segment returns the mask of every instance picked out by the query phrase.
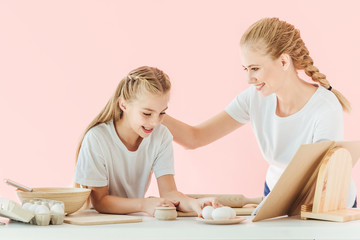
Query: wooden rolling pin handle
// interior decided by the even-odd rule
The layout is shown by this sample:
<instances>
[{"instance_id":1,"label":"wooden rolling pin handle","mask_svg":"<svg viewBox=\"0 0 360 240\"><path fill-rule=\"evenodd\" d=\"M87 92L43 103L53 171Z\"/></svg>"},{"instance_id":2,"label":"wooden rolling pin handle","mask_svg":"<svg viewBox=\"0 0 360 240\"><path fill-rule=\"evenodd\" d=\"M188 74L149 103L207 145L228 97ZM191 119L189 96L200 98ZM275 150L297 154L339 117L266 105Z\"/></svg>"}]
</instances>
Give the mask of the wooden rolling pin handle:
<instances>
[{"instance_id":1,"label":"wooden rolling pin handle","mask_svg":"<svg viewBox=\"0 0 360 240\"><path fill-rule=\"evenodd\" d=\"M250 198L245 197L243 194L187 194L187 196L198 199L198 198L215 197L218 199L221 204L226 206L233 207L238 207L236 208L242 207L247 204L258 204L262 201L264 197Z\"/></svg>"}]
</instances>

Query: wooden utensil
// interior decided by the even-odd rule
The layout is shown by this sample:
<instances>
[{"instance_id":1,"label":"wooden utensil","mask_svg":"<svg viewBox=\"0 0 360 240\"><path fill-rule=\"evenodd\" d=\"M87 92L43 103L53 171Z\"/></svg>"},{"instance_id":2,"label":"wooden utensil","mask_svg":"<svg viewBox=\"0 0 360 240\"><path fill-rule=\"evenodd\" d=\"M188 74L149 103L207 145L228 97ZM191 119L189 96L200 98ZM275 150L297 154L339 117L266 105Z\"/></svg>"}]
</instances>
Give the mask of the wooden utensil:
<instances>
[{"instance_id":1,"label":"wooden utensil","mask_svg":"<svg viewBox=\"0 0 360 240\"><path fill-rule=\"evenodd\" d=\"M18 183L13 181L9 179L4 179L4 182L7 183L7 184L17 188L17 189L28 192L32 192L33 190L33 189Z\"/></svg>"},{"instance_id":2,"label":"wooden utensil","mask_svg":"<svg viewBox=\"0 0 360 240\"><path fill-rule=\"evenodd\" d=\"M85 211L81 212L65 217L64 222L67 223L77 225L96 225L111 224L128 223L132 223L141 222L142 218L141 217L125 215L107 214L101 214L97 212L92 210L87 210L89 211Z\"/></svg>"},{"instance_id":3,"label":"wooden utensil","mask_svg":"<svg viewBox=\"0 0 360 240\"><path fill-rule=\"evenodd\" d=\"M236 208L240 208L247 204L259 204L263 199L263 197L252 198L248 198L241 194L187 194L187 196L198 199L198 198L215 197L217 198L222 205L231 207Z\"/></svg>"}]
</instances>

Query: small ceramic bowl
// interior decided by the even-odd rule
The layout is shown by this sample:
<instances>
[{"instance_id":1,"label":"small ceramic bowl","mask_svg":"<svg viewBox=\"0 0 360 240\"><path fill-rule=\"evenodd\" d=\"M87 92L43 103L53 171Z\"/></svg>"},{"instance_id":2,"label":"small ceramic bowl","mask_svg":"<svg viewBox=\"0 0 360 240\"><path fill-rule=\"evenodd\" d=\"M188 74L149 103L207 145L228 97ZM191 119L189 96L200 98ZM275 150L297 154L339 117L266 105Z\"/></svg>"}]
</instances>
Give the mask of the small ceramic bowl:
<instances>
[{"instance_id":1,"label":"small ceramic bowl","mask_svg":"<svg viewBox=\"0 0 360 240\"><path fill-rule=\"evenodd\" d=\"M175 220L177 217L177 212L175 207L161 206L163 207L156 207L155 212L155 218L159 220Z\"/></svg>"}]
</instances>

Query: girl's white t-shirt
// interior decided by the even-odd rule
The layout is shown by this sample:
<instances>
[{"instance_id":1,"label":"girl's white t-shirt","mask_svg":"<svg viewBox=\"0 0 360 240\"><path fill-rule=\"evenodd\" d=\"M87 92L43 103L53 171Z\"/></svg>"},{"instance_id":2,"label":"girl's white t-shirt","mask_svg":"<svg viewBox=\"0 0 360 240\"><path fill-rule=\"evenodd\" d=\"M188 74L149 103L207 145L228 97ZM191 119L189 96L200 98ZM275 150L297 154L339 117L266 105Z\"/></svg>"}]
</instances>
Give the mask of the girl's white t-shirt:
<instances>
[{"instance_id":1,"label":"girl's white t-shirt","mask_svg":"<svg viewBox=\"0 0 360 240\"><path fill-rule=\"evenodd\" d=\"M276 115L277 98L275 94L263 98L257 91L255 87L251 85L248 89L237 95L235 99L229 104L225 110L231 117L239 122L244 123L250 122L261 150L263 156L270 165L267 171L266 178L266 182L270 190L273 188L288 164L298 149L301 144L309 144L328 140L339 141L343 140L344 136L343 121L343 113L341 105L335 95L330 91L320 86L302 109L289 117L280 117ZM347 207L352 207L354 203L356 195L356 188L352 179L351 183Z\"/></svg>"},{"instance_id":2,"label":"girl's white t-shirt","mask_svg":"<svg viewBox=\"0 0 360 240\"><path fill-rule=\"evenodd\" d=\"M85 186L98 187L108 186L109 194L126 198L143 198L149 186L153 171L157 179L158 177L169 174L174 175L174 170L173 149L172 142L173 138L169 130L161 124L154 129L150 136L144 138L136 151L129 151L119 138L115 129L113 121L100 124L92 128L88 131L83 139L77 162L74 182Z\"/></svg>"}]
</instances>

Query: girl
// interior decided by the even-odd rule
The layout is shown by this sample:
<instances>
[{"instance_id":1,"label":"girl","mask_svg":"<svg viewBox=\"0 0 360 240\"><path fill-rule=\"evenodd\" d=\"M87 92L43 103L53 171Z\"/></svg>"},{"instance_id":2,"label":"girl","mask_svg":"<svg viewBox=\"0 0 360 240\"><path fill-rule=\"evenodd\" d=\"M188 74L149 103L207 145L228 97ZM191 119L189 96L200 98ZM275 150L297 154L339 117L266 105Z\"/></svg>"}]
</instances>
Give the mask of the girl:
<instances>
[{"instance_id":1,"label":"girl","mask_svg":"<svg viewBox=\"0 0 360 240\"><path fill-rule=\"evenodd\" d=\"M75 182L92 189L90 198L93 206L98 212L124 214L138 212L145 212L153 216L155 207L164 205L176 206L178 210L186 212L194 211L201 215L201 208L205 205L217 205L217 200L213 198L201 199L192 199L177 191L173 175L174 175L172 136L168 129L160 124L163 120L169 99L171 85L168 76L160 70L155 68L144 66L131 71L119 84L114 95L96 118L90 124L87 128L78 149ZM157 179L158 187L161 198L143 198L149 185L152 172L154 172Z\"/></svg>"},{"instance_id":2,"label":"girl","mask_svg":"<svg viewBox=\"0 0 360 240\"><path fill-rule=\"evenodd\" d=\"M243 35L240 43L241 47L241 56L244 69L247 74L248 83L253 85L238 95L228 106L225 110L207 121L197 126L190 126L168 116L164 119L164 123L172 133L175 141L187 148L194 149L208 144L239 128L250 121L262 153L265 159L270 165L267 172L264 192L265 196L271 191L287 165L301 144L308 144L328 140L343 140L344 134L342 110L350 111L350 104L343 95L332 87L324 75L314 66L308 50L300 36L300 32L294 26L276 18L264 18L253 24ZM352 180L347 207L356 207L356 189ZM301 79L297 74L297 70L303 70L316 84L311 84Z\"/></svg>"}]
</instances>

